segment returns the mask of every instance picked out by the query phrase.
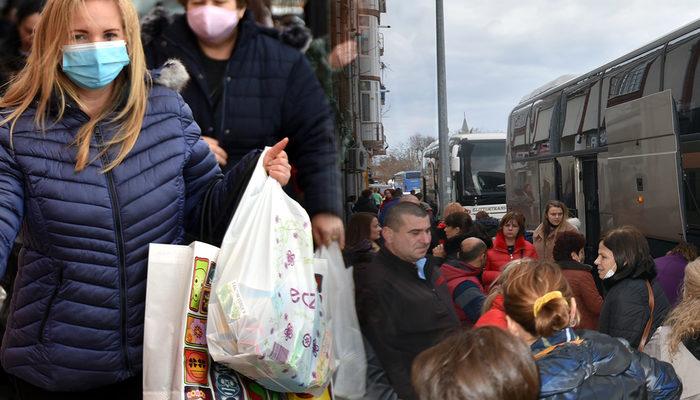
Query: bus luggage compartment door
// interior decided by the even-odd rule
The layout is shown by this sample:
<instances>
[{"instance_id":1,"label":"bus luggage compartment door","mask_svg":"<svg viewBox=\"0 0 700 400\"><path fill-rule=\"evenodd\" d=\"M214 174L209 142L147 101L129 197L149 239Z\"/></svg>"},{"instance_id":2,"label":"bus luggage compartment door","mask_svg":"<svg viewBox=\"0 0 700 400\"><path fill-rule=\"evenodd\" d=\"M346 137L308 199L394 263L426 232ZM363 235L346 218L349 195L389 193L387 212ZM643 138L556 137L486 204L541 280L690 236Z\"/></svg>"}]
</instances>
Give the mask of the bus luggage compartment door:
<instances>
[{"instance_id":1,"label":"bus luggage compartment door","mask_svg":"<svg viewBox=\"0 0 700 400\"><path fill-rule=\"evenodd\" d=\"M678 241L685 238L685 221L682 204L680 159L676 120L671 91L664 91L609 108L606 112L608 150L606 172L606 194L609 198L607 204L611 209L614 226L633 225L640 229L647 237L671 241Z\"/></svg>"}]
</instances>

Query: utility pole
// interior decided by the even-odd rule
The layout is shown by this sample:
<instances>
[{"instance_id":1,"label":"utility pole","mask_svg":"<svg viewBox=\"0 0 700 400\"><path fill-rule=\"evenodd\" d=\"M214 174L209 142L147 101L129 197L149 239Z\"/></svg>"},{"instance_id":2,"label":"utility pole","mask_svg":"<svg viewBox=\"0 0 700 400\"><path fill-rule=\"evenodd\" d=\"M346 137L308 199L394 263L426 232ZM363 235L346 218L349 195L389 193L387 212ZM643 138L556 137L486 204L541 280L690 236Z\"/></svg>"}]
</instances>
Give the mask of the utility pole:
<instances>
[{"instance_id":1,"label":"utility pole","mask_svg":"<svg viewBox=\"0 0 700 400\"><path fill-rule=\"evenodd\" d=\"M437 78L439 130L438 134L439 144L439 206L441 215L446 204L452 200L452 190L450 178L451 173L450 168L449 133L447 122L446 70L445 63L444 22L443 0L436 0L436 25L437 57Z\"/></svg>"}]
</instances>

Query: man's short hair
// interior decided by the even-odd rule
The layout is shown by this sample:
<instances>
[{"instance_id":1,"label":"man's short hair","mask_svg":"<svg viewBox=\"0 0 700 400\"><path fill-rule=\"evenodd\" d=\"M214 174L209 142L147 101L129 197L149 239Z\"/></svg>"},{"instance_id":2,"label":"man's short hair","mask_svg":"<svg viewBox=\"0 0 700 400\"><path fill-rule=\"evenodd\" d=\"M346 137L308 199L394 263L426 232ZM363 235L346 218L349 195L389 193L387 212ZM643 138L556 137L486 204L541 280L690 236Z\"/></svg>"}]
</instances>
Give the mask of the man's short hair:
<instances>
[{"instance_id":1,"label":"man's short hair","mask_svg":"<svg viewBox=\"0 0 700 400\"><path fill-rule=\"evenodd\" d=\"M391 208L387 214L384 221L384 226L391 228L392 230L396 230L400 229L403 223L403 217L406 215L410 215L421 218L426 218L429 214L418 205L408 202L400 202Z\"/></svg>"},{"instance_id":2,"label":"man's short hair","mask_svg":"<svg viewBox=\"0 0 700 400\"><path fill-rule=\"evenodd\" d=\"M403 194L399 200L401 202L407 202L412 203L418 205L420 205L420 201L416 196L409 194Z\"/></svg>"},{"instance_id":3,"label":"man's short hair","mask_svg":"<svg viewBox=\"0 0 700 400\"><path fill-rule=\"evenodd\" d=\"M473 243L470 248L466 251L462 251L462 246L460 243L460 249L461 259L468 262L476 259L487 251L487 245L481 239L475 238L474 239L478 239L478 243L473 239L474 245ZM464 241L466 241L472 238L468 238Z\"/></svg>"}]
</instances>

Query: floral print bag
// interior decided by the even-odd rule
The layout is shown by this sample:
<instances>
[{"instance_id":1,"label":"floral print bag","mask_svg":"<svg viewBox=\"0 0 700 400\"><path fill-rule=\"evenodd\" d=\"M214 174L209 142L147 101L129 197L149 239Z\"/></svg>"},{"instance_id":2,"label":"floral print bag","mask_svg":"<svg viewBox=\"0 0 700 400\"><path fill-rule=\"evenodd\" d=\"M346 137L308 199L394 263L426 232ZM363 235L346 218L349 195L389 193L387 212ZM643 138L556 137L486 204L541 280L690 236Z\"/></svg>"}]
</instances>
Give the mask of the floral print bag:
<instances>
[{"instance_id":1,"label":"floral print bag","mask_svg":"<svg viewBox=\"0 0 700 400\"><path fill-rule=\"evenodd\" d=\"M246 376L266 388L281 392L321 394L329 382L333 365L331 332L324 313L324 303L319 295L314 273L313 243L309 216L299 204L287 196L278 182L268 177L262 165L262 155L224 236L211 289L207 335L209 350L213 359Z\"/></svg>"}]
</instances>

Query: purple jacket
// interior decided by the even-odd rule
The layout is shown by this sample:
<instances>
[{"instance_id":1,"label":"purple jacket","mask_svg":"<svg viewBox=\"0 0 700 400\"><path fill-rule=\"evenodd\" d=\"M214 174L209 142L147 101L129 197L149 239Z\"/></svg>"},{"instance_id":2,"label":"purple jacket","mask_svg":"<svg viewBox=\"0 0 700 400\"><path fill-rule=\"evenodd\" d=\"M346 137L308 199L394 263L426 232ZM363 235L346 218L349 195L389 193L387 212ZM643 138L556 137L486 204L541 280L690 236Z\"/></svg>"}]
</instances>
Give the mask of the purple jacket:
<instances>
[{"instance_id":1,"label":"purple jacket","mask_svg":"<svg viewBox=\"0 0 700 400\"><path fill-rule=\"evenodd\" d=\"M687 261L681 254L672 254L661 257L655 259L657 274L656 278L661 285L672 307L675 306L677 303L681 286L684 278L684 273Z\"/></svg>"}]
</instances>

